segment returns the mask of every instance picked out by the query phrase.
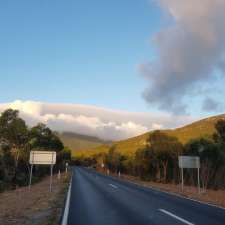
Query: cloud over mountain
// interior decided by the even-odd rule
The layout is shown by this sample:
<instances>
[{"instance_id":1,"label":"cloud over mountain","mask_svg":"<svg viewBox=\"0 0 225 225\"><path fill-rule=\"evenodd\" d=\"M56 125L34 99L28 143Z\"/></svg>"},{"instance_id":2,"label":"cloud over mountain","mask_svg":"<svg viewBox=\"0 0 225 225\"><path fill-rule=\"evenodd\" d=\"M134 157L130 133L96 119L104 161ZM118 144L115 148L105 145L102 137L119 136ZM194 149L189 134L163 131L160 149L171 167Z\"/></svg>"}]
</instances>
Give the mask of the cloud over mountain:
<instances>
[{"instance_id":1,"label":"cloud over mountain","mask_svg":"<svg viewBox=\"0 0 225 225\"><path fill-rule=\"evenodd\" d=\"M186 108L185 97L193 95L192 91L200 86L211 83L219 75L214 72L219 70L225 72L225 31L224 27L225 21L225 0L158 0L159 4L162 10L167 14L170 19L170 26L162 29L153 37L153 43L157 51L157 59L145 64L140 65L140 69L149 82L149 87L145 90L144 95L145 99L151 104L155 104L158 108L176 113L185 112ZM208 108L203 106L204 110ZM204 96L202 96L204 101Z\"/></svg>"},{"instance_id":2,"label":"cloud over mountain","mask_svg":"<svg viewBox=\"0 0 225 225\"><path fill-rule=\"evenodd\" d=\"M21 117L31 126L32 126L40 122L47 124L51 128L57 131L70 131L82 134L95 136L107 140L117 140L132 137L143 133L153 129L166 128L173 128L193 121L193 118L186 116L177 116L175 117L169 114L165 114L159 113L155 114L151 113L131 112L107 109L99 107L93 106L73 104L57 104L29 101L22 101L18 100L10 103L0 104L0 112L8 108L16 109L20 111Z\"/></svg>"}]
</instances>

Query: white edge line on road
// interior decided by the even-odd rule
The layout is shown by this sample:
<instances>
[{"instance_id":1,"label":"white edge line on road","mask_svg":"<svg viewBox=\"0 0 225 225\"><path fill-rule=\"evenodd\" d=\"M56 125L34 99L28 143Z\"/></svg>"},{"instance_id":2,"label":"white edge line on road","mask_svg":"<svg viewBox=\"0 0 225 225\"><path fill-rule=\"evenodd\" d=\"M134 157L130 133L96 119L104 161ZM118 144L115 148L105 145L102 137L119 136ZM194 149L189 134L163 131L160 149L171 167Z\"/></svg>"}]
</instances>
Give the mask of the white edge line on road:
<instances>
[{"instance_id":1,"label":"white edge line on road","mask_svg":"<svg viewBox=\"0 0 225 225\"><path fill-rule=\"evenodd\" d=\"M175 194L177 193L170 192L163 190L157 189L157 188L144 185L141 185L135 182L129 180L123 179L121 181L127 182L143 188L145 188L159 192L166 193L166 194L175 196L181 198L189 200L195 202L205 205L217 208L224 210L225 210L225 207L219 206L212 203L209 203L198 200L192 198L186 197L180 194ZM103 174L106 176L113 177L111 178L119 179L113 176ZM95 171L96 173L98 172L96 171Z\"/></svg>"},{"instance_id":2,"label":"white edge line on road","mask_svg":"<svg viewBox=\"0 0 225 225\"><path fill-rule=\"evenodd\" d=\"M119 188L115 185L111 184L108 185L116 189Z\"/></svg>"},{"instance_id":3,"label":"white edge line on road","mask_svg":"<svg viewBox=\"0 0 225 225\"><path fill-rule=\"evenodd\" d=\"M194 224L178 216L177 216L174 214L168 211L163 209L159 209L159 211L160 211L178 220L188 225L194 225Z\"/></svg>"},{"instance_id":4,"label":"white edge line on road","mask_svg":"<svg viewBox=\"0 0 225 225\"><path fill-rule=\"evenodd\" d=\"M157 188L144 185L141 185L137 183L131 181L125 180L123 180L132 184L138 185L137 186L149 189L160 192L175 196L181 198L196 202L202 204L217 208L224 210L225 210L225 208L221 206L220 206L210 203L205 202L191 198L183 196L184 195L173 193L174 192L170 192L163 190L157 189Z\"/></svg>"},{"instance_id":5,"label":"white edge line on road","mask_svg":"<svg viewBox=\"0 0 225 225\"><path fill-rule=\"evenodd\" d=\"M65 207L63 216L61 225L67 225L69 212L70 200L71 193L72 179L71 179L67 195Z\"/></svg>"}]
</instances>

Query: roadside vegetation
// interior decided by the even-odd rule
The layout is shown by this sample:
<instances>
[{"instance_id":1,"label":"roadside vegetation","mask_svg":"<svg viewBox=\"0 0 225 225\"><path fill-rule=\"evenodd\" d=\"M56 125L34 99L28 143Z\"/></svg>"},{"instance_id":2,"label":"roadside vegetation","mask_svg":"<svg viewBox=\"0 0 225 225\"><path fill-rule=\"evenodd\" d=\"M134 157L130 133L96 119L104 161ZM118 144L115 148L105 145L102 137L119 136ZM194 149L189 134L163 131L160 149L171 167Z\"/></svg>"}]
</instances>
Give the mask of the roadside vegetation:
<instances>
[{"instance_id":1,"label":"roadside vegetation","mask_svg":"<svg viewBox=\"0 0 225 225\"><path fill-rule=\"evenodd\" d=\"M149 133L145 143L142 148L140 148L131 154L125 154L120 148L121 145L112 145L108 151L97 152L96 154L87 155L83 154L75 158L75 163L79 165L92 166L100 170L103 170L102 166L104 165L104 170L108 170L113 173L121 173L138 177L146 181L150 181L162 183L169 183L178 184L180 181L180 171L178 165L178 155L198 156L200 157L201 165L200 175L201 179L201 186L205 189L225 189L225 120L221 119L216 122L210 135L203 137L199 134L200 137L190 139L186 143L182 143L176 136L172 136L172 133L161 131L156 131ZM187 185L196 185L197 179L196 171L190 169L185 171L185 181Z\"/></svg>"},{"instance_id":2,"label":"roadside vegetation","mask_svg":"<svg viewBox=\"0 0 225 225\"><path fill-rule=\"evenodd\" d=\"M29 155L31 150L36 150L57 151L57 163L54 167L55 171L58 171L59 169L64 170L66 162L70 161L71 155L69 148L65 148L63 144L56 134L50 129L43 124L37 124L36 126L29 128L23 119L19 117L19 111L10 109L9 109L0 114L0 192L9 189L13 189L19 186L23 186L28 184L28 179L30 171L29 160ZM34 182L47 175L49 175L49 166L35 166L34 169L33 178Z\"/></svg>"}]
</instances>

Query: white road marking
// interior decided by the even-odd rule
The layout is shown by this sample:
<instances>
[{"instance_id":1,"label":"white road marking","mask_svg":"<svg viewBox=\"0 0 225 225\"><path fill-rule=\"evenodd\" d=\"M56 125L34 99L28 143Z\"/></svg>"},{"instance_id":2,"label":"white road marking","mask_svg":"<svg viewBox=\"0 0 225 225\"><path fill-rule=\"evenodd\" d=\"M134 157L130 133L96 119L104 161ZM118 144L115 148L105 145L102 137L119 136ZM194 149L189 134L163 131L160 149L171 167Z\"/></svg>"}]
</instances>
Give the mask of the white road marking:
<instances>
[{"instance_id":1,"label":"white road marking","mask_svg":"<svg viewBox=\"0 0 225 225\"><path fill-rule=\"evenodd\" d=\"M111 184L108 185L116 189L119 188L115 185Z\"/></svg>"},{"instance_id":2,"label":"white road marking","mask_svg":"<svg viewBox=\"0 0 225 225\"><path fill-rule=\"evenodd\" d=\"M71 179L67 195L65 207L64 212L62 219L62 221L61 225L67 225L69 212L70 203L71 193L72 179Z\"/></svg>"},{"instance_id":3,"label":"white road marking","mask_svg":"<svg viewBox=\"0 0 225 225\"><path fill-rule=\"evenodd\" d=\"M175 196L180 198L189 200L195 202L205 205L217 208L224 210L225 210L225 207L219 206L212 203L209 203L198 200L192 198L186 197L180 194L175 193L166 191L155 187L151 187L146 185L141 185L135 182L127 180L124 180L125 182L133 184L139 187L144 188L142 187L152 190L156 190L154 191L165 193L169 195Z\"/></svg>"},{"instance_id":4,"label":"white road marking","mask_svg":"<svg viewBox=\"0 0 225 225\"><path fill-rule=\"evenodd\" d=\"M160 211L178 220L186 224L190 225L194 225L194 224L180 217L176 216L177 215L170 213L172 212L168 212L168 211L163 209L159 209L159 211Z\"/></svg>"}]
</instances>

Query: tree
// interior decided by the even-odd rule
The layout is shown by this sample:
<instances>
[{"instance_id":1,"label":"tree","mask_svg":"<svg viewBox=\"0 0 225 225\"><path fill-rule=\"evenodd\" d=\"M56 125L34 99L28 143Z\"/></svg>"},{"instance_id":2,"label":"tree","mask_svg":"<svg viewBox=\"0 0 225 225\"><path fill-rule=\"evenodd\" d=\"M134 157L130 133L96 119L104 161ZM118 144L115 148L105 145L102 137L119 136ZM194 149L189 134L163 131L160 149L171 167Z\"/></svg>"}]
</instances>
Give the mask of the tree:
<instances>
[{"instance_id":1,"label":"tree","mask_svg":"<svg viewBox=\"0 0 225 225\"><path fill-rule=\"evenodd\" d=\"M184 153L185 155L194 156L199 156L201 165L200 174L201 179L203 188L206 189L210 184L210 182L212 187L214 179L215 174L218 169L218 165L220 164L220 155L218 146L211 140L203 138L198 138L200 139L195 139L186 144Z\"/></svg>"},{"instance_id":2,"label":"tree","mask_svg":"<svg viewBox=\"0 0 225 225\"><path fill-rule=\"evenodd\" d=\"M65 168L66 163L70 162L71 158L71 150L69 148L65 147L65 148L57 153L57 163L56 168L62 170Z\"/></svg>"},{"instance_id":3,"label":"tree","mask_svg":"<svg viewBox=\"0 0 225 225\"><path fill-rule=\"evenodd\" d=\"M221 142L225 143L225 120L221 119L220 120L219 119L215 125L216 133L214 135L214 140L217 142Z\"/></svg>"},{"instance_id":4,"label":"tree","mask_svg":"<svg viewBox=\"0 0 225 225\"><path fill-rule=\"evenodd\" d=\"M8 109L3 112L0 117L0 137L8 141L9 145L10 145L11 151L14 156L15 163L14 174L14 182L16 182L17 169L18 167L19 158L21 154L28 139L28 130L25 122L23 119L19 118L19 112L18 110Z\"/></svg>"},{"instance_id":5,"label":"tree","mask_svg":"<svg viewBox=\"0 0 225 225\"><path fill-rule=\"evenodd\" d=\"M6 139L11 145L11 147L19 149L24 146L24 145L28 139L28 130L25 122L23 119L19 118L19 112L16 110L8 109L1 114L0 119L0 137Z\"/></svg>"},{"instance_id":6,"label":"tree","mask_svg":"<svg viewBox=\"0 0 225 225\"><path fill-rule=\"evenodd\" d=\"M138 149L136 153L135 154L134 162L135 168L137 175L141 177L143 179L154 179L155 177L155 156L152 151L152 149L147 146L146 147L142 149Z\"/></svg>"},{"instance_id":7,"label":"tree","mask_svg":"<svg viewBox=\"0 0 225 225\"><path fill-rule=\"evenodd\" d=\"M114 144L109 150L107 155L106 156L105 162L107 167L114 172L117 172L121 170L121 167L123 158L120 153L116 150L116 146Z\"/></svg>"},{"instance_id":8,"label":"tree","mask_svg":"<svg viewBox=\"0 0 225 225\"><path fill-rule=\"evenodd\" d=\"M10 146L7 140L1 138L0 141L0 192L4 190L12 181L14 176L14 170L15 164L14 159L10 151Z\"/></svg>"},{"instance_id":9,"label":"tree","mask_svg":"<svg viewBox=\"0 0 225 225\"><path fill-rule=\"evenodd\" d=\"M31 148L44 149L53 150L58 152L62 150L63 150L64 147L63 144L57 135L50 130L45 124L40 123L32 128L31 129L29 135L30 142Z\"/></svg>"},{"instance_id":10,"label":"tree","mask_svg":"<svg viewBox=\"0 0 225 225\"><path fill-rule=\"evenodd\" d=\"M55 168L65 168L65 162L70 162L71 154L69 149L64 148L63 144L56 134L43 124L39 124L33 128L29 129L23 119L19 117L19 111L10 109L3 111L0 117L0 191L6 188L12 188L17 186L15 185L25 185L28 183L29 163L29 154L31 149L39 149L57 152L57 163ZM40 168L35 175L36 178L40 179L40 177L45 175L50 172L48 168ZM39 167L37 165L36 169Z\"/></svg>"},{"instance_id":11,"label":"tree","mask_svg":"<svg viewBox=\"0 0 225 225\"><path fill-rule=\"evenodd\" d=\"M178 141L176 137L169 136L166 134L160 131L155 131L149 136L148 141L149 145L152 151L156 156L158 161L158 169L159 177L160 181L161 179L165 182L167 181L168 175L168 164L170 163L174 169L176 167L179 154L183 151L183 147L181 143Z\"/></svg>"}]
</instances>

